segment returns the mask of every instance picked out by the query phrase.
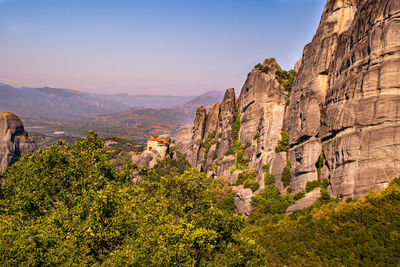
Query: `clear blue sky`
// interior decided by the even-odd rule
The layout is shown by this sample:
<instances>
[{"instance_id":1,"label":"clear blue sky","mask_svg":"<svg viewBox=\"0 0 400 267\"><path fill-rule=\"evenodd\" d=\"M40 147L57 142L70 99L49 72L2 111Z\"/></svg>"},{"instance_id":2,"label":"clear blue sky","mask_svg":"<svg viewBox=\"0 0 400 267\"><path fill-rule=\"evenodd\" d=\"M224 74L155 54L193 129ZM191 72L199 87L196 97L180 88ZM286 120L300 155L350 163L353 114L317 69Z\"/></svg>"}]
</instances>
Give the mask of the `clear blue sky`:
<instances>
[{"instance_id":1,"label":"clear blue sky","mask_svg":"<svg viewBox=\"0 0 400 267\"><path fill-rule=\"evenodd\" d=\"M294 64L301 56L303 48L312 38L316 30L326 1L322 0L129 0L0 0L0 81L17 86L48 86L74 89L88 92L195 95L211 90L224 90L233 86L238 92L248 73L255 64L269 57L275 57L280 65L286 69L292 68Z\"/></svg>"}]
</instances>

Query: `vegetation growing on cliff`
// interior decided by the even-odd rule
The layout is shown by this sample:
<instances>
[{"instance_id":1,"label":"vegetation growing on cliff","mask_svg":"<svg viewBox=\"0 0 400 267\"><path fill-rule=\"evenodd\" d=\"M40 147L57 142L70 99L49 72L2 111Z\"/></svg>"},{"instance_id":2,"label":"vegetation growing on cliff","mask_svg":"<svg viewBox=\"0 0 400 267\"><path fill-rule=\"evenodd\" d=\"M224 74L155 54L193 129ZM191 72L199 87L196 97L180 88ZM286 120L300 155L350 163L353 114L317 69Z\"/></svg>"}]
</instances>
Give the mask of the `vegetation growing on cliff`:
<instances>
[{"instance_id":1,"label":"vegetation growing on cliff","mask_svg":"<svg viewBox=\"0 0 400 267\"><path fill-rule=\"evenodd\" d=\"M262 72L267 74L269 71L269 67L267 66L263 66L263 64L259 63L255 65L255 68L261 70Z\"/></svg>"},{"instance_id":2,"label":"vegetation growing on cliff","mask_svg":"<svg viewBox=\"0 0 400 267\"><path fill-rule=\"evenodd\" d=\"M283 169L282 174L282 179L281 177L284 187L285 187L289 186L292 178L290 171L291 169L291 165L289 160L287 157L286 162L286 167Z\"/></svg>"},{"instance_id":3,"label":"vegetation growing on cliff","mask_svg":"<svg viewBox=\"0 0 400 267\"><path fill-rule=\"evenodd\" d=\"M275 152L277 153L284 152L288 152L289 150L289 134L286 130L282 130L281 134L281 138L278 142L278 146L275 148Z\"/></svg>"},{"instance_id":4,"label":"vegetation growing on cliff","mask_svg":"<svg viewBox=\"0 0 400 267\"><path fill-rule=\"evenodd\" d=\"M296 73L293 69L288 71L282 70L283 69L278 69L275 74L275 76L279 83L284 86L285 90L289 93L290 93L293 86L294 81Z\"/></svg>"},{"instance_id":5,"label":"vegetation growing on cliff","mask_svg":"<svg viewBox=\"0 0 400 267\"><path fill-rule=\"evenodd\" d=\"M232 134L231 132L232 139L233 141L237 141L239 139L239 135L241 120L240 115L238 112L235 117L235 119L232 125Z\"/></svg>"}]
</instances>

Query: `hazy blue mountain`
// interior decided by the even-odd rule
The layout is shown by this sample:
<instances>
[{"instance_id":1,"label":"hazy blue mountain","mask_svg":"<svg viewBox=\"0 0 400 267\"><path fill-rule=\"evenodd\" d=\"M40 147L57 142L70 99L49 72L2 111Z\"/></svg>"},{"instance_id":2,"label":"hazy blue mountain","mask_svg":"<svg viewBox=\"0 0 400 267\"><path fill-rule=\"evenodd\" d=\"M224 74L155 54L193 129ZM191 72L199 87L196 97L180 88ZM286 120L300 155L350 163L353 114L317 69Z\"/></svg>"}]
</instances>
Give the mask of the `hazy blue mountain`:
<instances>
[{"instance_id":1,"label":"hazy blue mountain","mask_svg":"<svg viewBox=\"0 0 400 267\"><path fill-rule=\"evenodd\" d=\"M159 96L144 95L112 94L108 95L102 94L90 94L72 90L46 87L42 88L32 88L26 87L16 88L0 82L0 112L5 111L13 112L22 116L44 117L51 118L57 117L62 118L67 118L88 117L101 114L108 114L115 113L127 110L133 107L153 108L154 109L165 108L173 106L184 105L189 102L198 103L195 97L187 96L175 96L171 95Z\"/></svg>"},{"instance_id":2,"label":"hazy blue mountain","mask_svg":"<svg viewBox=\"0 0 400 267\"><path fill-rule=\"evenodd\" d=\"M142 106L148 108L162 108L186 103L194 99L194 96L184 96L164 95L160 96L144 95L119 94L106 95L101 94L92 95L95 99L110 100L122 103L129 107L133 107Z\"/></svg>"}]
</instances>

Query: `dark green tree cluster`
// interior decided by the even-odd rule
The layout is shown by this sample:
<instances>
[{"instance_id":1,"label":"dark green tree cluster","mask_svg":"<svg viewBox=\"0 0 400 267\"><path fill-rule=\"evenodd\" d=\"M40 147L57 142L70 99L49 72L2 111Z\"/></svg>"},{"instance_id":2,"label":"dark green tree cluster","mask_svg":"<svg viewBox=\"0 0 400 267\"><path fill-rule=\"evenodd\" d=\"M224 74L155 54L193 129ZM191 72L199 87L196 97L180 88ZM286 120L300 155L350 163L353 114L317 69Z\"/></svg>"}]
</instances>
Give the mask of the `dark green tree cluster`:
<instances>
[{"instance_id":1,"label":"dark green tree cluster","mask_svg":"<svg viewBox=\"0 0 400 267\"><path fill-rule=\"evenodd\" d=\"M281 138L278 142L278 146L275 148L275 152L277 153L284 152L288 152L289 150L289 134L286 130L282 130L281 134Z\"/></svg>"},{"instance_id":2,"label":"dark green tree cluster","mask_svg":"<svg viewBox=\"0 0 400 267\"><path fill-rule=\"evenodd\" d=\"M238 235L245 225L244 219L233 212L233 193L226 182L211 179L194 169L190 169L182 156L178 156L177 160L166 159L150 170L139 168L132 164L127 164L120 170L116 169L108 159L109 153L95 134L90 133L87 139L77 143L73 149L68 145L55 145L44 151L40 150L36 154L22 157L21 160L0 175L0 261L1 266L86 265L129 265L136 266L185 265L251 265L258 266L264 264L264 251L252 241Z\"/></svg>"},{"instance_id":3,"label":"dark green tree cluster","mask_svg":"<svg viewBox=\"0 0 400 267\"><path fill-rule=\"evenodd\" d=\"M282 180L284 187L285 187L289 186L292 178L291 173L291 165L289 160L287 157L286 162L286 167L283 169L282 174L281 180Z\"/></svg>"},{"instance_id":4,"label":"dark green tree cluster","mask_svg":"<svg viewBox=\"0 0 400 267\"><path fill-rule=\"evenodd\" d=\"M267 74L269 71L270 70L268 66L263 66L263 64L259 63L255 65L255 68L261 70L262 72Z\"/></svg>"},{"instance_id":5,"label":"dark green tree cluster","mask_svg":"<svg viewBox=\"0 0 400 267\"><path fill-rule=\"evenodd\" d=\"M336 199L330 199L328 193L324 190L321 198L309 208L291 215L278 217L268 220L263 216L264 220L262 224L249 224L244 231L244 235L253 239L265 248L267 265L282 266L399 266L400 260L400 180L395 179L387 189L378 193L370 192L361 199L347 203ZM258 205L255 212L259 212Z\"/></svg>"},{"instance_id":6,"label":"dark green tree cluster","mask_svg":"<svg viewBox=\"0 0 400 267\"><path fill-rule=\"evenodd\" d=\"M237 141L239 138L239 134L241 123L241 118L239 113L237 113L235 117L235 119L232 125L232 134L231 132L232 139L233 141Z\"/></svg>"},{"instance_id":7,"label":"dark green tree cluster","mask_svg":"<svg viewBox=\"0 0 400 267\"><path fill-rule=\"evenodd\" d=\"M289 93L290 93L293 86L294 81L296 73L293 69L288 71L282 70L283 69L278 69L275 74L276 78L280 84L284 86L285 90Z\"/></svg>"}]
</instances>

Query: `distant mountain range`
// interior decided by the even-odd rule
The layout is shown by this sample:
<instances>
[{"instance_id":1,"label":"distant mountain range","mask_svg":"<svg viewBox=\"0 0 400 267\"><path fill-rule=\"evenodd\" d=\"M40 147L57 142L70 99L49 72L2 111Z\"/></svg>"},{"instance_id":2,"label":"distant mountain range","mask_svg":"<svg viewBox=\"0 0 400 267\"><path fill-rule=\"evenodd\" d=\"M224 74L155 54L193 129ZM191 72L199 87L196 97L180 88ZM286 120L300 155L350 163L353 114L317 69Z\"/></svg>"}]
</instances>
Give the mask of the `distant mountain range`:
<instances>
[{"instance_id":1,"label":"distant mountain range","mask_svg":"<svg viewBox=\"0 0 400 267\"><path fill-rule=\"evenodd\" d=\"M89 94L72 90L45 87L41 88L30 88L26 87L16 88L0 82L0 112L12 112L20 116L28 130L47 135L53 135L58 132L62 132L66 136L85 136L88 130L94 130L102 136L122 136L131 140L142 141L152 134L157 134L167 130L173 135L184 126L193 122L196 109L200 106L208 107L223 100L223 91L210 91L197 97L177 96L166 95L162 96L151 96L120 94L105 95L95 94Z\"/></svg>"},{"instance_id":2,"label":"distant mountain range","mask_svg":"<svg viewBox=\"0 0 400 267\"><path fill-rule=\"evenodd\" d=\"M90 94L72 90L46 87L42 88L32 88L26 87L16 88L0 82L0 111L6 111L13 112L22 116L36 116L51 118L57 117L60 118L68 118L87 117L100 114L114 113L123 111L133 107L141 106L145 108L164 108L176 105L182 105L195 99L195 96L176 96L170 95L158 96L144 95L112 94L108 95L102 94ZM211 98L215 93L215 91L209 94Z\"/></svg>"},{"instance_id":3,"label":"distant mountain range","mask_svg":"<svg viewBox=\"0 0 400 267\"><path fill-rule=\"evenodd\" d=\"M137 127L141 125L172 124L185 124L192 123L196 113L197 108L201 106L210 107L216 103L222 101L224 94L222 91L210 91L197 97L184 104L176 105L164 108L153 109L144 107L134 107L124 111L111 114L93 116L88 119L91 121L107 122L111 125L128 126L133 126Z\"/></svg>"}]
</instances>

